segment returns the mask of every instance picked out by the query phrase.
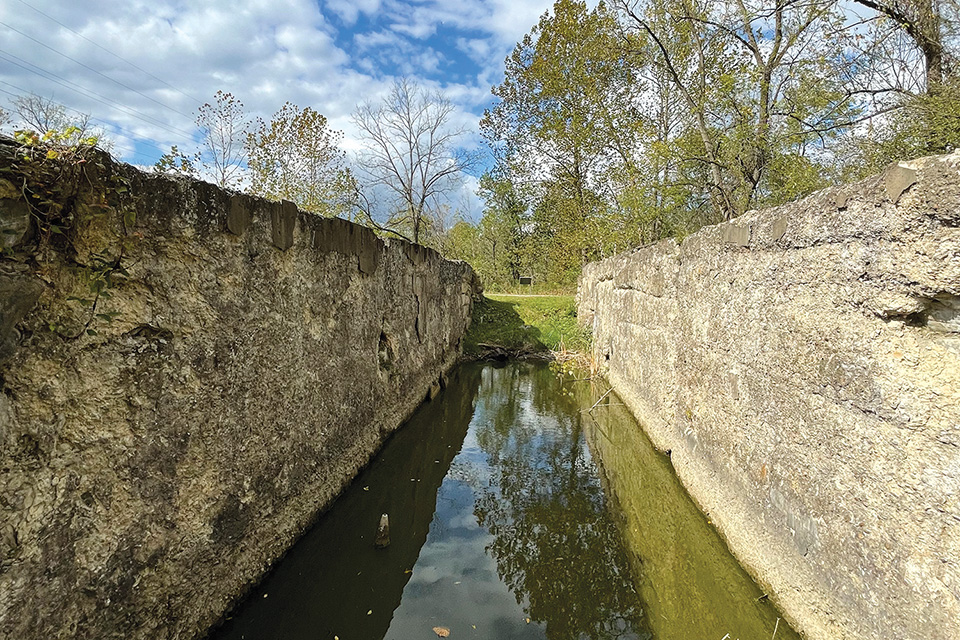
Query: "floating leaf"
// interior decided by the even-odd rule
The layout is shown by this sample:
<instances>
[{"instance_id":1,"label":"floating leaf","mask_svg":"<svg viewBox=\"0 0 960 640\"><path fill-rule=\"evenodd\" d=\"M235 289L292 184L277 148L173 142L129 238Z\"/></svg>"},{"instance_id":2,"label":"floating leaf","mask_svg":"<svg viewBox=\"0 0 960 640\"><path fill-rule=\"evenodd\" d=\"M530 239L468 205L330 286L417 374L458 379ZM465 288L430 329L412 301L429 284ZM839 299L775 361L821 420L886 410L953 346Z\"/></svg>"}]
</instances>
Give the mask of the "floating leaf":
<instances>
[{"instance_id":1,"label":"floating leaf","mask_svg":"<svg viewBox=\"0 0 960 640\"><path fill-rule=\"evenodd\" d=\"M437 636L442 638L450 636L450 630L447 628L437 626L439 627L433 627L433 631L435 632Z\"/></svg>"}]
</instances>

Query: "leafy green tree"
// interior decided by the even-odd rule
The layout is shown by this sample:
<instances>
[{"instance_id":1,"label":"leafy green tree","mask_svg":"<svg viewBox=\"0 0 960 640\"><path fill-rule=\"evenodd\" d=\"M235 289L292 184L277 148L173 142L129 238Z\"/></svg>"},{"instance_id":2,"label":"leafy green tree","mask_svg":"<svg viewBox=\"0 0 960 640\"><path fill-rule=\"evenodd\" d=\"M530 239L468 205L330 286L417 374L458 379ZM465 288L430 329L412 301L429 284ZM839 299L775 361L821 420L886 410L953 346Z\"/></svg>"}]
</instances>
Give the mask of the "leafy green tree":
<instances>
[{"instance_id":1,"label":"leafy green tree","mask_svg":"<svg viewBox=\"0 0 960 640\"><path fill-rule=\"evenodd\" d=\"M635 150L643 124L642 114L635 107L645 85L634 68L625 64L617 44L617 22L602 2L594 11L578 0L559 0L507 57L505 80L492 90L499 101L481 119L481 132L495 151L498 174L528 195L534 215L529 231L539 249L561 259L564 266L551 269L552 274L568 274L604 253L600 238L616 191L614 177L621 171L629 172L635 163Z\"/></svg>"},{"instance_id":2,"label":"leafy green tree","mask_svg":"<svg viewBox=\"0 0 960 640\"><path fill-rule=\"evenodd\" d=\"M891 162L929 155L945 153L960 148L960 81L954 80L943 83L935 93L902 97L896 108L889 113L886 119L852 138L846 150L847 154L838 172L841 179L852 180L876 173Z\"/></svg>"},{"instance_id":3,"label":"leafy green tree","mask_svg":"<svg viewBox=\"0 0 960 640\"><path fill-rule=\"evenodd\" d=\"M450 259L466 261L481 275L481 279L486 283L487 281L481 270L481 257L479 249L479 227L464 220L458 220L446 234L444 255Z\"/></svg>"},{"instance_id":4,"label":"leafy green tree","mask_svg":"<svg viewBox=\"0 0 960 640\"><path fill-rule=\"evenodd\" d=\"M352 176L346 166L346 155L339 147L343 134L328 127L327 118L308 107L301 109L288 101L274 115L269 124L259 118L255 127L247 136L247 151L251 193L274 200L286 199L294 202L301 208L321 215L334 216L347 211L352 205L356 187Z\"/></svg>"},{"instance_id":5,"label":"leafy green tree","mask_svg":"<svg viewBox=\"0 0 960 640\"><path fill-rule=\"evenodd\" d=\"M958 0L808 0L613 0L612 10L602 2L592 11L580 0L558 0L505 61L505 80L492 90L498 101L482 117L481 131L495 153L497 178L521 196L530 217L520 224L519 262L528 273L560 283L573 280L584 262L667 236L683 237L702 226L735 217L749 209L797 199L839 178L855 178L902 157L942 152L960 146L960 91L954 68L960 10ZM492 275L501 261L488 258L483 224L496 222L499 209L489 205L477 230L478 259ZM855 5L872 9L871 16L856 16Z\"/></svg>"},{"instance_id":6,"label":"leafy green tree","mask_svg":"<svg viewBox=\"0 0 960 640\"><path fill-rule=\"evenodd\" d=\"M633 52L670 82L686 113L681 129L695 135L682 135L686 152L675 155L689 175L703 178L713 212L726 220L761 202L773 202L780 199L768 179L772 165L790 166L784 159L810 157L813 146L822 146L851 123L858 110L854 97L842 84L844 59L841 39L834 35L842 30L842 16L836 11L834 2L825 0L798 3L769 0L708 2L704 0L616 0ZM800 191L808 191L822 184L813 179Z\"/></svg>"},{"instance_id":7,"label":"leafy green tree","mask_svg":"<svg viewBox=\"0 0 960 640\"><path fill-rule=\"evenodd\" d=\"M527 205L513 184L508 180L489 172L481 177L478 195L485 200L484 212L479 225L479 235L486 264L485 282L506 286L517 281L519 277L529 272L528 260L524 257L524 244L530 224Z\"/></svg>"},{"instance_id":8,"label":"leafy green tree","mask_svg":"<svg viewBox=\"0 0 960 640\"><path fill-rule=\"evenodd\" d=\"M160 173L177 173L196 177L198 173L196 166L199 162L199 154L189 155L180 151L177 145L172 145L170 151L162 155L154 165L154 171Z\"/></svg>"},{"instance_id":9,"label":"leafy green tree","mask_svg":"<svg viewBox=\"0 0 960 640\"><path fill-rule=\"evenodd\" d=\"M873 109L869 121L853 131L839 150L838 177L845 180L856 179L876 172L889 163L908 158L945 152L960 146L957 118L960 111L960 79L957 75L956 63L960 30L960 4L954 0L856 0L856 4L874 11L862 17L865 27L848 39L849 48L856 53L864 70L858 83L858 90L871 98Z\"/></svg>"}]
</instances>

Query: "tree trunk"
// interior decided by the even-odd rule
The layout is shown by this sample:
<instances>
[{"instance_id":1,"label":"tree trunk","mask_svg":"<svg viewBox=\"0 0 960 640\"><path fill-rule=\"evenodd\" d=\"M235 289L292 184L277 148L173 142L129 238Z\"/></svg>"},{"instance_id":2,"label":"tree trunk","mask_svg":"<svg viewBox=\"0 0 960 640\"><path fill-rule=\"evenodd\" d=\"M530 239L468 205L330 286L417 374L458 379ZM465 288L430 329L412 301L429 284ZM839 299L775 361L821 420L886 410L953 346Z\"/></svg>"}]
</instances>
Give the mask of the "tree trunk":
<instances>
[{"instance_id":1,"label":"tree trunk","mask_svg":"<svg viewBox=\"0 0 960 640\"><path fill-rule=\"evenodd\" d=\"M942 31L942 21L936 0L911 0L907 2L899 3L894 0L853 0L859 4L869 8L894 20L914 42L924 58L925 68L926 92L930 94L936 93L942 85L944 68L944 47Z\"/></svg>"}]
</instances>

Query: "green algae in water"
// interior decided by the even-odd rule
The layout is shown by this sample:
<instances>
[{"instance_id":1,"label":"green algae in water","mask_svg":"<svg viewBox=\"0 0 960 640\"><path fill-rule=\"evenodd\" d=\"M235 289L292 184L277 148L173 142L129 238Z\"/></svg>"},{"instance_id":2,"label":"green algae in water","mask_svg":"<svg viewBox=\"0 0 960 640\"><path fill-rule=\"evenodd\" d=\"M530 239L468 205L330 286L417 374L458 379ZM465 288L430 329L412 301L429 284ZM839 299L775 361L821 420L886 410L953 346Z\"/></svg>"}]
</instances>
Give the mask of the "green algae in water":
<instances>
[{"instance_id":1,"label":"green algae in water","mask_svg":"<svg viewBox=\"0 0 960 640\"><path fill-rule=\"evenodd\" d=\"M767 640L773 635L779 615L727 551L724 544L681 487L665 457L655 452L637 425L612 394L591 412L587 411L603 392L584 382L562 382L546 364L516 363L501 367L473 364L462 365L441 396L426 405L392 438L369 467L212 637L250 640L351 639L396 640L436 637L433 627L449 629L451 638L524 639L648 639ZM390 513L391 547L376 550L373 541L381 513ZM798 638L781 620L776 638Z\"/></svg>"},{"instance_id":2,"label":"green algae in water","mask_svg":"<svg viewBox=\"0 0 960 640\"><path fill-rule=\"evenodd\" d=\"M591 446L600 460L605 488L611 499L628 552L639 597L643 601L649 628L657 640L688 640L692 638L763 640L773 638L794 640L799 638L731 554L717 532L685 491L665 455L658 453L632 416L614 394L593 410L587 431Z\"/></svg>"}]
</instances>

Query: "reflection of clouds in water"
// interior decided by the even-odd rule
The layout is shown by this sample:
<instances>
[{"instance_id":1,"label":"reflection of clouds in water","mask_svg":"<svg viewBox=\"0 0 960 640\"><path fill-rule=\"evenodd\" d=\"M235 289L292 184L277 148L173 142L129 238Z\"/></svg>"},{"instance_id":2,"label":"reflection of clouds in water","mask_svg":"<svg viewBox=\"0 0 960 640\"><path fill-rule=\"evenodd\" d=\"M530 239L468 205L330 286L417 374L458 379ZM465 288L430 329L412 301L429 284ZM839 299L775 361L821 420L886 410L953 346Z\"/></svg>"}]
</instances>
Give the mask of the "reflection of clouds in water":
<instances>
[{"instance_id":1,"label":"reflection of clouds in water","mask_svg":"<svg viewBox=\"0 0 960 640\"><path fill-rule=\"evenodd\" d=\"M481 451L476 436L475 430L472 429L468 431L461 448L461 452L466 453L478 453ZM474 426L475 420L471 422L471 427Z\"/></svg>"},{"instance_id":2,"label":"reflection of clouds in water","mask_svg":"<svg viewBox=\"0 0 960 640\"><path fill-rule=\"evenodd\" d=\"M471 487L489 481L490 471L483 465L462 455L455 462L438 495L438 516L432 524L430 533L403 593L401 604L394 613L387 639L391 640L424 637L424 621L428 621L427 628L435 625L450 628L452 637L511 638L538 640L545 638L545 630L535 624L526 624L526 598L518 604L515 596L499 579L495 560L485 552L494 537L480 527L473 512L475 494Z\"/></svg>"},{"instance_id":3,"label":"reflection of clouds in water","mask_svg":"<svg viewBox=\"0 0 960 640\"><path fill-rule=\"evenodd\" d=\"M444 396L463 400L457 411L472 405L478 410L462 414L450 440L423 428L445 424L428 405L421 431L400 431L357 487L334 506L344 520L324 520L336 528L318 527L307 537L324 534L286 557L286 596L276 584L255 596L256 615L247 624L246 638L297 640L324 638L407 640L435 638L433 627L449 627L452 639L544 640L549 625L551 640L650 640L653 633L660 640L719 639L726 633L741 640L770 638L779 623L777 639L797 638L770 607L758 618L760 591L744 574L673 475L669 460L656 453L626 409L596 411L600 424L583 413L597 398L565 395L547 366L513 365L500 370L482 368L489 383L478 398L473 393L481 365L465 365L467 391ZM356 536L357 523L370 533L383 510L376 497L394 486L397 502L390 509L395 541L382 551ZM581 430L592 428L597 464L593 464ZM447 475L440 484L441 465L456 453ZM416 536L405 537L403 523L416 527ZM535 377L538 385L525 395L521 391ZM234 627L234 635L218 637L243 638L243 628ZM613 487L615 499L604 498L605 487ZM624 535L634 543L629 553L622 543ZM600 465L607 471L602 483L596 472ZM622 417L609 421L601 417L609 413ZM468 421L469 433L459 446Z\"/></svg>"},{"instance_id":4,"label":"reflection of clouds in water","mask_svg":"<svg viewBox=\"0 0 960 640\"><path fill-rule=\"evenodd\" d=\"M458 536L447 540L427 543L422 550L409 584L424 583L433 583L445 579L452 583L467 578L496 580L495 562L484 553L484 545L472 540L470 545L464 545L464 541Z\"/></svg>"},{"instance_id":5,"label":"reflection of clouds in water","mask_svg":"<svg viewBox=\"0 0 960 640\"><path fill-rule=\"evenodd\" d=\"M433 583L438 581L444 576L436 566L425 566L421 567L418 565L408 585L415 585L419 583Z\"/></svg>"},{"instance_id":6,"label":"reflection of clouds in water","mask_svg":"<svg viewBox=\"0 0 960 640\"><path fill-rule=\"evenodd\" d=\"M489 485L491 477L491 471L489 467L484 464L460 456L454 460L447 475L447 481L454 480L464 484L475 491L486 487Z\"/></svg>"},{"instance_id":7,"label":"reflection of clouds in water","mask_svg":"<svg viewBox=\"0 0 960 640\"><path fill-rule=\"evenodd\" d=\"M471 510L469 513L464 512L448 519L449 526L452 528L470 530L479 530L480 526Z\"/></svg>"}]
</instances>

